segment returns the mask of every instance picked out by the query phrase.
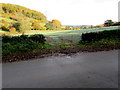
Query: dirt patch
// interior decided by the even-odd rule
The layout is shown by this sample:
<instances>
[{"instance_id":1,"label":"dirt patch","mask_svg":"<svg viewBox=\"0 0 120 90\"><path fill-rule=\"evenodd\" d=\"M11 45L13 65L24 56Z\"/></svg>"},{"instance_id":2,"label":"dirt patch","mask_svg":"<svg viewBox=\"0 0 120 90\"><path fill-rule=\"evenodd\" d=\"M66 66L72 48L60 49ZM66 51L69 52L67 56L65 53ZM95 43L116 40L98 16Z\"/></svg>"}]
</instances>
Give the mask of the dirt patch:
<instances>
[{"instance_id":1,"label":"dirt patch","mask_svg":"<svg viewBox=\"0 0 120 90\"><path fill-rule=\"evenodd\" d=\"M65 39L62 37L58 37L61 41L65 42L69 42L72 43L74 41L66 39Z\"/></svg>"},{"instance_id":2,"label":"dirt patch","mask_svg":"<svg viewBox=\"0 0 120 90\"><path fill-rule=\"evenodd\" d=\"M53 38L47 37L46 36L46 40L49 42L55 42L55 40L51 39Z\"/></svg>"}]
</instances>

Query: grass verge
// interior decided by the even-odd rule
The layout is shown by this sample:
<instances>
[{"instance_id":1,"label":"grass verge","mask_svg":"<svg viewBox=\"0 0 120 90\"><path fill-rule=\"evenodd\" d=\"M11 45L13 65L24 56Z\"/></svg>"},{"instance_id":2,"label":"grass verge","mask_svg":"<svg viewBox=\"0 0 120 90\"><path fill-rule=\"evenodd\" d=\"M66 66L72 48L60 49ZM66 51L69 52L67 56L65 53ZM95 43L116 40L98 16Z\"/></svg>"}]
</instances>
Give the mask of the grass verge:
<instances>
[{"instance_id":1,"label":"grass verge","mask_svg":"<svg viewBox=\"0 0 120 90\"><path fill-rule=\"evenodd\" d=\"M16 52L9 55L3 56L2 59L3 63L8 62L14 62L19 61L30 60L30 59L32 60L34 58L42 58L50 56L55 55L63 54L70 55L80 52L90 52L105 51L117 49L120 49L120 44L118 43L119 44L110 43L103 45L99 44L98 46L98 44L96 45L95 43L91 45L82 45L84 44L75 45L62 43L57 46L53 46L48 44L45 44L43 47L45 48L41 49L35 49L32 51L20 52Z\"/></svg>"}]
</instances>

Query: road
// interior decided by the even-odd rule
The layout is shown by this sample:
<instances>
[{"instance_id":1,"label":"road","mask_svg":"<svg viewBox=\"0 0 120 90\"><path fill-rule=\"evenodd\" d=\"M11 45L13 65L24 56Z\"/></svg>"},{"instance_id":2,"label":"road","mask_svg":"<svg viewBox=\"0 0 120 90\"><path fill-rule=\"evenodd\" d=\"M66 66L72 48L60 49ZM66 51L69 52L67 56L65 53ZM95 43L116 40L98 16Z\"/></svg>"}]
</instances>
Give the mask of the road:
<instances>
[{"instance_id":1,"label":"road","mask_svg":"<svg viewBox=\"0 0 120 90\"><path fill-rule=\"evenodd\" d=\"M18 62L10 63L3 64L3 88L117 88L118 86L118 53L117 49L112 51L93 52L89 53L77 53L71 56L64 55L54 56L27 61L22 61Z\"/></svg>"}]
</instances>

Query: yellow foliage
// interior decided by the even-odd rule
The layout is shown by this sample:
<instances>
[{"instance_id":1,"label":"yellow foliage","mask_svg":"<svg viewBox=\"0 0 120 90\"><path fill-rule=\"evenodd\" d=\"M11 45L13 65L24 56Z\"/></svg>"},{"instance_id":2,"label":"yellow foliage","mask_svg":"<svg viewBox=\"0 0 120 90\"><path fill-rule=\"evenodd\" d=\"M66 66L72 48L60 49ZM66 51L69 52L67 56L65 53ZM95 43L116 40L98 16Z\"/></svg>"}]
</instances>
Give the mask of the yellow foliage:
<instances>
[{"instance_id":1,"label":"yellow foliage","mask_svg":"<svg viewBox=\"0 0 120 90\"><path fill-rule=\"evenodd\" d=\"M57 26L61 26L61 22L55 19L53 19L52 22L54 24Z\"/></svg>"},{"instance_id":2,"label":"yellow foliage","mask_svg":"<svg viewBox=\"0 0 120 90\"><path fill-rule=\"evenodd\" d=\"M4 29L9 29L10 24L4 22L4 24L2 21L1 28Z\"/></svg>"},{"instance_id":3,"label":"yellow foliage","mask_svg":"<svg viewBox=\"0 0 120 90\"><path fill-rule=\"evenodd\" d=\"M42 26L35 22L33 23L32 24L32 29L35 30L46 30L46 27Z\"/></svg>"},{"instance_id":4,"label":"yellow foliage","mask_svg":"<svg viewBox=\"0 0 120 90\"><path fill-rule=\"evenodd\" d=\"M16 32L16 28L12 27L8 29L10 30L9 31L13 33Z\"/></svg>"}]
</instances>

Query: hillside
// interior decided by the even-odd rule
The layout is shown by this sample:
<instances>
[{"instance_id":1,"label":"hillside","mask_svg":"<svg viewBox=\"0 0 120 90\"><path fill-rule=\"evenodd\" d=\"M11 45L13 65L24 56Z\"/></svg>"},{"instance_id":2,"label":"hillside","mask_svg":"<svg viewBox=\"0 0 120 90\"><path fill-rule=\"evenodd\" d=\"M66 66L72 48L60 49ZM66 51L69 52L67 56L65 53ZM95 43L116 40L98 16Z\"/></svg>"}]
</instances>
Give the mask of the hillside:
<instances>
[{"instance_id":1,"label":"hillside","mask_svg":"<svg viewBox=\"0 0 120 90\"><path fill-rule=\"evenodd\" d=\"M2 17L9 18L17 21L17 20L21 19L25 18L23 19L28 19L28 18L32 20L38 20L40 22L46 22L47 20L46 21L46 16L40 12L26 8L22 6L10 4L0 3L0 6L2 6L1 13L2 11Z\"/></svg>"},{"instance_id":2,"label":"hillside","mask_svg":"<svg viewBox=\"0 0 120 90\"><path fill-rule=\"evenodd\" d=\"M19 32L26 32L27 29L27 32L31 30L61 30L61 27L62 25L60 21L56 19L51 20L53 21L48 21L46 18L46 17L43 13L33 10L27 8L22 6L11 4L0 3L1 8L0 11L1 12L0 19L2 23L2 25L0 27L0 31L8 31L12 33Z\"/></svg>"}]
</instances>

